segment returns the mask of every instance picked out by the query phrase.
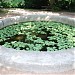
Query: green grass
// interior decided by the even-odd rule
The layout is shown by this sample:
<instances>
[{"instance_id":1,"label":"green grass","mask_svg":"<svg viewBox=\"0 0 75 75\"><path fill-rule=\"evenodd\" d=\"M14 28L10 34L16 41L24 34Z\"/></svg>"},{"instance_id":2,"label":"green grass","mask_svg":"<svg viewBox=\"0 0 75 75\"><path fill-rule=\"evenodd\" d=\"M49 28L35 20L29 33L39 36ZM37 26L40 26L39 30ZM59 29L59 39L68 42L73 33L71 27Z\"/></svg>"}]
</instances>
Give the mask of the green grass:
<instances>
[{"instance_id":1,"label":"green grass","mask_svg":"<svg viewBox=\"0 0 75 75\"><path fill-rule=\"evenodd\" d=\"M21 50L34 51L53 51L66 49L70 48L75 47L75 27L72 27L72 26L61 23L56 22L42 21L38 21L34 22L30 22L20 23L6 27L0 30L0 45L10 48L12 48Z\"/></svg>"}]
</instances>

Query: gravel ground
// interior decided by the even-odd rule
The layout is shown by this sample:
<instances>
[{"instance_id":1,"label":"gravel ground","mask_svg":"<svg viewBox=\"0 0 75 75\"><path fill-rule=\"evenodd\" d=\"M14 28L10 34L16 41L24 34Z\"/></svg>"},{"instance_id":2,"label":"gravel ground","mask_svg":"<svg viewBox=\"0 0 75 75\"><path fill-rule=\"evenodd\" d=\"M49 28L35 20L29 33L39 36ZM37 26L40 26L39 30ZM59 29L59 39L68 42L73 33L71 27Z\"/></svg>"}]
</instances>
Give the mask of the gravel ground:
<instances>
[{"instance_id":1,"label":"gravel ground","mask_svg":"<svg viewBox=\"0 0 75 75\"><path fill-rule=\"evenodd\" d=\"M57 13L53 12L45 11L31 10L17 9L4 9L9 11L6 13L0 13L0 19L6 18L7 17L16 16L20 16L32 14L39 14L37 15L42 14L47 14L45 13L49 14L52 14L60 16L61 15L68 16L74 18L75 18L75 13L63 12L55 12ZM33 73L23 72L16 70L16 69L4 66L1 64L0 65L0 75L75 75L75 70L67 71L69 72L57 73L43 74L37 74Z\"/></svg>"}]
</instances>

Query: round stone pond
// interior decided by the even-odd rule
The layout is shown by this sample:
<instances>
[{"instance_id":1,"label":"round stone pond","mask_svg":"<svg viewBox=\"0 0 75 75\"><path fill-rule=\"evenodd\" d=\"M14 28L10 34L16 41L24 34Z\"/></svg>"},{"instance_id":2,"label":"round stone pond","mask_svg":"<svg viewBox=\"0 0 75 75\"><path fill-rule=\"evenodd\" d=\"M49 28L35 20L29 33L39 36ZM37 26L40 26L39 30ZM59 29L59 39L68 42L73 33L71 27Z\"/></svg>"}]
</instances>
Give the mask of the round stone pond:
<instances>
[{"instance_id":1,"label":"round stone pond","mask_svg":"<svg viewBox=\"0 0 75 75\"><path fill-rule=\"evenodd\" d=\"M19 50L18 47L16 51L16 49L8 48L5 47L0 45L0 63L1 63L6 66L9 66L13 68L17 69L21 71L31 72L40 73L46 73L61 72L68 71L74 69L75 69L74 64L75 66L75 47L68 48L60 50L59 48L59 50L49 51L45 51L45 48L42 48L44 49L40 51L36 50L38 51L31 50L33 51L29 50L31 51L23 50ZM34 21L37 22L38 20L38 22L42 21L40 22L44 21L42 22L47 21L45 22L50 21L60 22L62 23L74 26L75 24L75 19L73 18L68 17L64 16L48 15L27 15L25 16L21 16L11 17L4 19L0 20L0 29L2 29L11 25L15 25L16 23L23 22L30 22L30 23ZM38 48L39 50L39 47Z\"/></svg>"}]
</instances>

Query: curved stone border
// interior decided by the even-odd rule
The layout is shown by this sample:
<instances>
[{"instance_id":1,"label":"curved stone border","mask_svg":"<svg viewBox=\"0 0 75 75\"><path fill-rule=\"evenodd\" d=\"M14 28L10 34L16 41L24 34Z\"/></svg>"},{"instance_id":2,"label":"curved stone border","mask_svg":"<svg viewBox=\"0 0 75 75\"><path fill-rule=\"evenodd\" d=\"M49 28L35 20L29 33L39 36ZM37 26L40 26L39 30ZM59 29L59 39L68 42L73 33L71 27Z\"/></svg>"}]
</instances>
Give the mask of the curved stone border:
<instances>
[{"instance_id":1,"label":"curved stone border","mask_svg":"<svg viewBox=\"0 0 75 75\"><path fill-rule=\"evenodd\" d=\"M60 22L74 26L75 26L75 18L72 18L67 16L53 15L45 15L47 14L43 15L41 14L39 15L35 14L34 16L34 14L32 15L20 16L5 18L7 19L0 20L0 28L10 25L16 23L20 22L33 21L53 21Z\"/></svg>"},{"instance_id":2,"label":"curved stone border","mask_svg":"<svg viewBox=\"0 0 75 75\"><path fill-rule=\"evenodd\" d=\"M32 51L34 52L26 51L21 51L9 48L7 48L0 46L0 63L4 64L4 65L13 67L23 71L33 72L40 73L46 73L57 72L61 72L70 70L75 69L74 64L75 66L75 48L65 50L46 52L40 52ZM0 28L2 28L15 23L29 21L50 21L50 20L64 23L69 24L74 26L75 24L75 19L73 18L62 16L52 15L48 15L44 14L46 15L32 15L20 16L12 17L1 20L0 21Z\"/></svg>"}]
</instances>

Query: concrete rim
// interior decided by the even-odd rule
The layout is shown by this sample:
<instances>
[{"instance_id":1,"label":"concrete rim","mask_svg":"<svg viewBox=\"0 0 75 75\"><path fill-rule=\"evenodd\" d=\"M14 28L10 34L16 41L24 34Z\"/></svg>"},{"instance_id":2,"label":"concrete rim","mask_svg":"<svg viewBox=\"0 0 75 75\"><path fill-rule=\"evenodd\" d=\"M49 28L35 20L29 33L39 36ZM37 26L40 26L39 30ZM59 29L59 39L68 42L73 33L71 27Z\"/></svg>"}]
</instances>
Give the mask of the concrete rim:
<instances>
[{"instance_id":1,"label":"concrete rim","mask_svg":"<svg viewBox=\"0 0 75 75\"><path fill-rule=\"evenodd\" d=\"M75 52L75 48L65 50L49 52L37 52L33 51L35 52L23 51L17 51L14 49L7 48L0 46L0 63L4 64L4 65L13 67L18 69L22 71L25 71L39 73L46 73L57 72L61 72L70 70L75 69L74 64L75 66L75 55L74 57ZM51 21L49 20L53 21L60 22L72 25L73 27L75 23L75 18L71 18L66 16L50 15L46 15L46 14L44 15L33 15L19 16L11 17L4 19L0 20L0 28L2 28L12 24L20 22L33 21Z\"/></svg>"}]
</instances>

